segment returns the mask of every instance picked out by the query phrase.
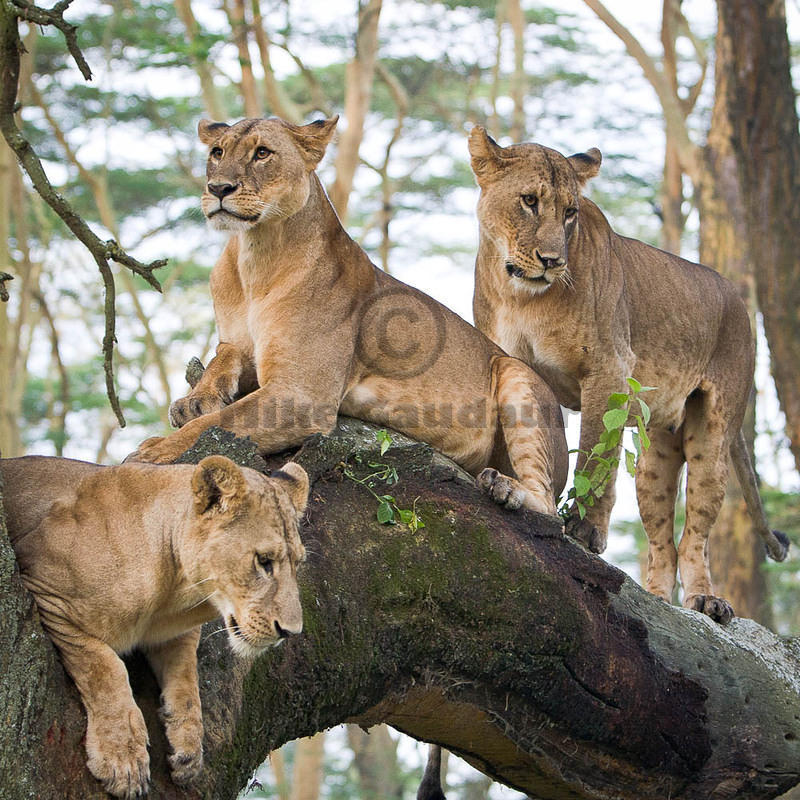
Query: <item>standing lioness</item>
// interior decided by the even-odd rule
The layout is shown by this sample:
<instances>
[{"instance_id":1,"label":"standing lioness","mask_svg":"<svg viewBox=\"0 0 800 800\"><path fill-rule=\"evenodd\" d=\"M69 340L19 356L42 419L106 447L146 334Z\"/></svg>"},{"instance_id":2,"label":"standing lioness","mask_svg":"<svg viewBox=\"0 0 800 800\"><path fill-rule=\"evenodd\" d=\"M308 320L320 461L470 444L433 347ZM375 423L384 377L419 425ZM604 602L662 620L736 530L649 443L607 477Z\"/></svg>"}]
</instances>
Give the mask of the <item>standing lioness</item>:
<instances>
[{"instance_id":1,"label":"standing lioness","mask_svg":"<svg viewBox=\"0 0 800 800\"><path fill-rule=\"evenodd\" d=\"M119 655L139 646L145 653L162 690L162 716L170 748L169 763L174 781L188 783L202 770L203 726L198 685L196 652L202 623L223 616L233 650L244 655L255 654L303 628L296 569L305 556L296 525L308 499L308 475L292 462L269 478L220 456L209 456L196 465L156 466L137 464L107 467L66 459L33 456L0 461L8 529L25 587L34 595L42 623L76 684L87 713L87 767L112 795L128 799L147 794L149 773L146 723L132 695L125 666Z\"/></svg>"},{"instance_id":2,"label":"standing lioness","mask_svg":"<svg viewBox=\"0 0 800 800\"><path fill-rule=\"evenodd\" d=\"M478 477L478 483L497 503L552 513L566 477L566 447L559 405L543 380L519 360L507 356L476 329L437 302L373 266L362 249L345 233L314 171L334 131L337 118L297 127L278 119L249 119L233 124L200 122L199 137L210 148L202 207L212 227L232 233L210 279L220 342L215 357L189 395L171 404L171 420L182 429L166 438L146 441L131 458L147 461L171 462L207 428L215 424L254 439L263 451L274 452L300 444L308 435L332 430L339 412L393 428L436 447Z\"/></svg>"},{"instance_id":3,"label":"standing lioness","mask_svg":"<svg viewBox=\"0 0 800 800\"><path fill-rule=\"evenodd\" d=\"M599 208L581 195L581 188L598 172L602 156L597 149L567 158L535 143L500 147L478 126L468 138L472 164L481 192L478 208L480 234L474 302L475 324L508 352L534 366L547 379L563 406L582 411L580 450L587 454L600 439L609 394L627 391L626 376L656 388L646 398L652 410L649 432L652 445L639 461L635 480L641 516L649 541L647 589L669 601L672 597L678 563L684 588L684 604L725 622L733 616L729 604L713 596L707 557L707 538L723 500L730 453L755 526L773 559L784 559L789 539L768 527L740 426L753 380L754 351L747 311L734 286L714 271L613 232ZM566 528L596 552L604 551L613 496L613 476L608 488L582 521L574 512ZM674 509L679 471L688 462L686 527L677 552L673 540Z\"/></svg>"}]
</instances>

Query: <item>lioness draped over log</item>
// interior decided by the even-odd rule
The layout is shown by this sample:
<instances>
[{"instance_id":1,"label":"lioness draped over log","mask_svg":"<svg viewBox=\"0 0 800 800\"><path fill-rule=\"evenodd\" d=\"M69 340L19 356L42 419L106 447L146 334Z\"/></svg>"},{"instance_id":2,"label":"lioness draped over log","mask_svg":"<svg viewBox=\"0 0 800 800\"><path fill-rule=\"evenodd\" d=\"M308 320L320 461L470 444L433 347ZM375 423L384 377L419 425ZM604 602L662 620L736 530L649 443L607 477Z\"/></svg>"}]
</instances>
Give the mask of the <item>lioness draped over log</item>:
<instances>
[{"instance_id":1,"label":"lioness draped over log","mask_svg":"<svg viewBox=\"0 0 800 800\"><path fill-rule=\"evenodd\" d=\"M521 506L552 514L566 477L566 446L560 409L546 382L520 361L509 357L473 327L434 300L373 266L362 249L345 233L314 171L333 133L338 118L298 127L278 119L247 119L231 125L201 121L198 135L210 147L202 206L211 226L232 234L210 278L220 342L217 354L189 394L171 405L171 420L180 430L166 438L146 440L130 459L168 463L193 444L201 432L214 424L253 439L265 453L300 444L310 434L333 430L338 412L397 429L436 448L478 477L478 485L496 501L513 510Z\"/></svg>"},{"instance_id":2,"label":"lioness draped over log","mask_svg":"<svg viewBox=\"0 0 800 800\"><path fill-rule=\"evenodd\" d=\"M110 794L127 799L145 796L149 779L148 739L144 719L131 694L126 668L119 656L137 647L144 651L162 690L161 712L171 750L169 762L174 782L189 784L203 769L203 726L198 685L196 652L202 623L223 616L233 651L251 656L303 629L296 575L297 564L306 556L296 526L308 498L308 477L300 466L291 462L268 478L220 456L209 456L197 465L154 466L138 464L107 467L66 459L33 456L0 461L7 525L24 585L34 596L43 626L58 649L66 669L75 682L87 713L86 751L88 768Z\"/></svg>"},{"instance_id":3,"label":"lioness draped over log","mask_svg":"<svg viewBox=\"0 0 800 800\"><path fill-rule=\"evenodd\" d=\"M602 154L596 149L568 157L534 143L501 147L479 126L468 137L471 161L481 192L478 208L480 243L476 262L474 308L476 325L509 353L534 366L546 378L562 405L582 412L579 469L604 430L602 419L610 393L627 391L627 375L656 388L646 397L652 412L648 433L652 444L637 463L636 482L640 514L649 539L647 589L671 602L679 565L686 605L724 623L734 615L729 603L713 595L707 556L707 539L723 499L730 455L755 527L772 559L783 560L788 548L787 536L768 527L741 427L753 379L754 349L747 311L735 288L715 271L615 233L597 206L581 195L581 189L599 170ZM596 553L605 550L609 515L614 501L613 475L607 489L582 520L573 507L566 529ZM685 529L677 551L673 539L674 511L679 472L685 461L688 467Z\"/></svg>"}]
</instances>

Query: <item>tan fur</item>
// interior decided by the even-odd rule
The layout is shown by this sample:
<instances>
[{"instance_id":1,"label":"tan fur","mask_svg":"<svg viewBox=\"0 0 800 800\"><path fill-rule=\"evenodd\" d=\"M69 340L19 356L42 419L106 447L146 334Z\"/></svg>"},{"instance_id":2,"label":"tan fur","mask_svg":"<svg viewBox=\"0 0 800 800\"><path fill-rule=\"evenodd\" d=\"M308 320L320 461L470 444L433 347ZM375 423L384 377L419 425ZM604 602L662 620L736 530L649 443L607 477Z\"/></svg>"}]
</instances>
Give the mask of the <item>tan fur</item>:
<instances>
[{"instance_id":1,"label":"tan fur","mask_svg":"<svg viewBox=\"0 0 800 800\"><path fill-rule=\"evenodd\" d=\"M769 530L758 496L756 480L739 430L752 384L754 354L747 311L733 286L712 270L614 233L596 205L580 195L583 185L599 171L601 156L597 149L567 158L535 143L500 147L479 126L470 133L469 148L481 192L478 208L480 235L474 303L476 325L509 353L535 367L544 376L563 405L582 412L580 449L586 453L599 441L609 394L627 390L626 376L657 389L643 396L653 411L650 425L651 447L638 464L637 491L642 519L650 541L647 589L671 601L679 564L684 590L684 604L724 621L733 616L729 605L713 596L706 550L708 533L719 512L731 453L756 527L772 556L781 560L786 552L785 536ZM582 521L574 511L566 528L597 553L605 549L609 515L614 501L613 477L609 488ZM687 523L677 553L672 539L678 471L688 462Z\"/></svg>"},{"instance_id":2,"label":"tan fur","mask_svg":"<svg viewBox=\"0 0 800 800\"><path fill-rule=\"evenodd\" d=\"M566 475L566 448L560 409L546 383L525 365L509 357L466 322L430 298L377 269L344 231L314 171L334 130L336 119L300 126L274 120L245 120L232 126L201 122L199 136L211 148L202 207L212 226L233 233L210 278L220 341L217 355L191 392L171 406L171 420L182 429L165 439L147 440L132 458L156 462L170 462L194 442L201 431L214 424L253 438L265 452L275 452L298 444L310 434L332 430L339 412L391 427L436 447L475 475L490 466L497 468L479 483L497 502L552 513Z\"/></svg>"},{"instance_id":3,"label":"tan fur","mask_svg":"<svg viewBox=\"0 0 800 800\"><path fill-rule=\"evenodd\" d=\"M0 460L8 527L23 581L36 600L42 622L78 688L87 713L86 745L89 770L117 797L130 798L145 795L149 776L146 727L131 692L125 667L119 656L136 647L143 649L162 688L162 715L172 752L169 759L175 782L185 784L198 775L202 767L203 728L197 677L196 649L202 623L223 615L232 649L250 657L303 627L295 570L305 554L297 532L297 520L307 504L308 478L300 466L291 463L270 478L214 455L196 465L155 466L139 464L105 467L64 459L37 457ZM257 557L272 559L266 568Z\"/></svg>"}]
</instances>

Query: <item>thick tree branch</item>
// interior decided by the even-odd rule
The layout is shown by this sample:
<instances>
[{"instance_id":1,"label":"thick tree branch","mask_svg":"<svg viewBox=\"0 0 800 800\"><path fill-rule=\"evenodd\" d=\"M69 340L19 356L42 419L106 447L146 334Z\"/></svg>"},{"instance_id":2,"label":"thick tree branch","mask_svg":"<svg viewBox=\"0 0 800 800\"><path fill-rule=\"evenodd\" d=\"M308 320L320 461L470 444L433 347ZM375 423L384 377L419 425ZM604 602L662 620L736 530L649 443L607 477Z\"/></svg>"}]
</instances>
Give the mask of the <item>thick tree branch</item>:
<instances>
[{"instance_id":1,"label":"thick tree branch","mask_svg":"<svg viewBox=\"0 0 800 800\"><path fill-rule=\"evenodd\" d=\"M296 457L314 479L307 521L301 532L310 556L300 580L306 632L248 666L232 657L222 636L205 635L200 648L200 678L204 704L206 768L195 793L180 792L166 776L166 743L156 711L159 693L142 658L130 661L133 689L149 723L154 796L162 798L229 798L271 750L285 742L346 721L369 726L383 721L418 738L443 744L492 777L538 798L641 800L776 797L800 780L800 722L795 715L800 697L800 647L745 619L722 629L699 614L672 607L645 592L619 571L564 537L556 518L502 511L478 493L467 475L428 447L401 438L380 458L373 428L344 418L334 435L311 437ZM34 788L46 780L45 796L99 798L97 787L82 767L82 728L73 690L58 674L45 673L52 695L33 685L28 707L49 709L29 723L22 741L11 726L0 727L0 786ZM343 462L355 471L378 459L396 467L400 480L391 490L402 506L415 505L426 525L414 533L404 526L380 526L369 492L343 475ZM261 465L253 444L212 428L182 459L194 461L220 451L252 466ZM4 771L3 750L22 747L27 756ZM46 745L48 725L64 739L57 749ZM68 756L74 766L67 775L57 771ZM0 660L9 648L0 640ZM269 462L282 465L285 453Z\"/></svg>"}]
</instances>

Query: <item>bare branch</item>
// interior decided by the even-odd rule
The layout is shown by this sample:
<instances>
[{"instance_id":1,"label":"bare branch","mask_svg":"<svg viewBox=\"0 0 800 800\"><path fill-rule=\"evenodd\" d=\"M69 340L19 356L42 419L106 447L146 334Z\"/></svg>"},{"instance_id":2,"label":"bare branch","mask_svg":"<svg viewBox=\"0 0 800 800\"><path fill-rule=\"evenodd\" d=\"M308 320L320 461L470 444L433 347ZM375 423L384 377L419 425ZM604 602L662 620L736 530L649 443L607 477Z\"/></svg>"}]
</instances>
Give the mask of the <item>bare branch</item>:
<instances>
[{"instance_id":1,"label":"bare branch","mask_svg":"<svg viewBox=\"0 0 800 800\"><path fill-rule=\"evenodd\" d=\"M133 258L114 240L101 241L51 184L35 151L19 130L15 118L20 69L20 53L24 51L18 29L18 19L25 19L41 24L53 24L68 35L58 21L72 28L61 16L72 0L62 0L49 10L44 11L23 0L0 0L0 131L39 194L90 252L98 266L105 289L105 332L103 340L104 367L106 378L106 388L111 406L121 426L126 426L114 384L113 359L115 337L115 286L109 260L113 260L139 275L156 290L161 291L160 283L153 274L154 270L165 265L167 259L161 259L145 264ZM79 66L81 62L71 48L78 48L72 31L72 45L68 37L68 45ZM40 12L46 16L41 21L35 16Z\"/></svg>"},{"instance_id":2,"label":"bare branch","mask_svg":"<svg viewBox=\"0 0 800 800\"><path fill-rule=\"evenodd\" d=\"M689 136L682 107L679 98L670 86L668 78L659 69L654 60L645 50L632 32L615 18L600 0L583 0L586 4L598 17L622 42L628 52L639 64L646 78L655 91L661 104L668 133L678 151L682 167L697 186L702 178L702 169L700 148L692 142Z\"/></svg>"},{"instance_id":3,"label":"bare branch","mask_svg":"<svg viewBox=\"0 0 800 800\"><path fill-rule=\"evenodd\" d=\"M92 79L92 72L77 42L77 26L64 20L63 14L72 2L72 0L62 0L50 9L43 9L25 0L10 0L17 8L17 18L43 26L52 26L61 31L64 36L67 47L83 76L87 81Z\"/></svg>"}]
</instances>

